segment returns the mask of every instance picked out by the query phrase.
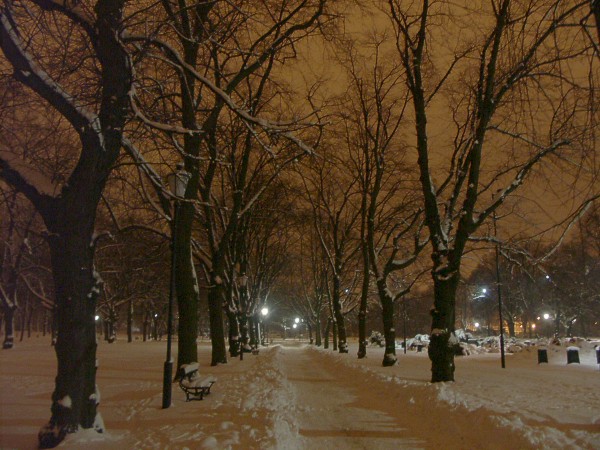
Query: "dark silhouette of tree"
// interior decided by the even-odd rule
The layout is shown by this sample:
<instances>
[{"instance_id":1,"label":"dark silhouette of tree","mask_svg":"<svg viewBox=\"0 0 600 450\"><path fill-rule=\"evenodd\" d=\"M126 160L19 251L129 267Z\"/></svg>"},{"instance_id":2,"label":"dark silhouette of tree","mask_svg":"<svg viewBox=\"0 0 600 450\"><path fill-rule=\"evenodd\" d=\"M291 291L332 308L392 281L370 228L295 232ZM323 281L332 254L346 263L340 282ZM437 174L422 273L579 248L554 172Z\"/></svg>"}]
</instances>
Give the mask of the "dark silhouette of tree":
<instances>
[{"instance_id":1,"label":"dark silhouette of tree","mask_svg":"<svg viewBox=\"0 0 600 450\"><path fill-rule=\"evenodd\" d=\"M33 2L8 1L3 4L0 13L0 47L16 79L54 109L71 128L73 135L79 138L81 147L65 180L53 180L39 168L32 165L30 157L4 145L0 149L0 177L21 193L32 203L44 221L51 258L55 292L57 332L56 350L58 367L49 423L39 432L40 447L54 447L69 433L81 428L103 429L103 423L97 409L96 375L95 307L100 279L94 269L94 226L96 211L104 186L121 147L122 133L129 105L129 93L132 80L130 60L121 43L123 1L98 0L90 10L84 5L61 3L41 0ZM55 52L58 45L63 45L64 52Z\"/></svg>"}]
</instances>

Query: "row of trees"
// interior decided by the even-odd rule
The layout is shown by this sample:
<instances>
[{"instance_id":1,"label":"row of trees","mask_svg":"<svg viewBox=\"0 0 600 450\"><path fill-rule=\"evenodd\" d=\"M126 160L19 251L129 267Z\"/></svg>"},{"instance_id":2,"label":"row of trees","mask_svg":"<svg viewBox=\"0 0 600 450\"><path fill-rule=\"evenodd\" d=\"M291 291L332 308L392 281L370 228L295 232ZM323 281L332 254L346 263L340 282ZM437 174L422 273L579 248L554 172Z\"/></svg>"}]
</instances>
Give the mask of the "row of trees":
<instances>
[{"instance_id":1,"label":"row of trees","mask_svg":"<svg viewBox=\"0 0 600 450\"><path fill-rule=\"evenodd\" d=\"M476 318L489 330L498 328L498 290L496 286L499 281L505 328L511 337L521 334L526 336L547 335L577 335L585 337L597 329L600 315L600 286L598 279L600 264L598 249L598 209L594 208L580 221L572 239L547 257L548 248L530 249L529 258L507 252L499 261L499 273L496 272L496 262L494 258L486 258L469 276L462 292L458 318L464 328L471 328ZM540 264L535 264L535 255L546 260Z\"/></svg>"},{"instance_id":2,"label":"row of trees","mask_svg":"<svg viewBox=\"0 0 600 450\"><path fill-rule=\"evenodd\" d=\"M598 197L594 140L597 130L597 2L492 0L476 10L446 2L329 2L325 0L237 1L164 1L148 4L108 0L67 2L6 0L0 12L0 47L3 53L0 164L4 210L9 211L2 269L4 317L7 331L20 291L37 298L54 311L58 367L50 423L40 434L41 446L54 446L76 428L101 427L95 388L95 317L100 302L108 318L122 305L164 303L169 239L174 234L175 280L179 319L177 365L196 361L200 292L206 292L214 365L227 362L226 333L233 356L256 339L253 322L279 276L285 275L293 301L320 334L324 316L334 335L334 348L347 353L346 315L359 314L360 358L366 355L366 314L374 293L381 307L386 345L384 365L396 364L394 306L430 273L433 292L430 356L433 382L454 380L453 348L457 296L464 253L499 238L484 226L497 214L517 208L508 201L530 180L532 188L521 197L533 199L540 189L571 205L547 223L559 223L559 236ZM174 195L162 180L180 164L191 177L175 218ZM319 53L330 62L329 80L313 69ZM518 222L516 213L501 220Z\"/></svg>"}]
</instances>

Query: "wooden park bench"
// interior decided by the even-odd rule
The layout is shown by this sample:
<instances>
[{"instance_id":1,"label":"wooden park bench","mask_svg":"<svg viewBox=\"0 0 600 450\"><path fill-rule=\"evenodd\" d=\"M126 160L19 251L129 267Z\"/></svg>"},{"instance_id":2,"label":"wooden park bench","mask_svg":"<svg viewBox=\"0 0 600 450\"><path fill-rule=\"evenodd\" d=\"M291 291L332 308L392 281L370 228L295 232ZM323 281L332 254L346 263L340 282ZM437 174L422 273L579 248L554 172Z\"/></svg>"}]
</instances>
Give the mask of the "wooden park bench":
<instances>
[{"instance_id":1,"label":"wooden park bench","mask_svg":"<svg viewBox=\"0 0 600 450\"><path fill-rule=\"evenodd\" d=\"M210 394L211 387L217 381L211 376L201 379L200 380L198 372L199 365L196 361L196 363L185 364L180 367L179 387L180 387L186 395L186 402L193 400L202 400L204 396Z\"/></svg>"}]
</instances>

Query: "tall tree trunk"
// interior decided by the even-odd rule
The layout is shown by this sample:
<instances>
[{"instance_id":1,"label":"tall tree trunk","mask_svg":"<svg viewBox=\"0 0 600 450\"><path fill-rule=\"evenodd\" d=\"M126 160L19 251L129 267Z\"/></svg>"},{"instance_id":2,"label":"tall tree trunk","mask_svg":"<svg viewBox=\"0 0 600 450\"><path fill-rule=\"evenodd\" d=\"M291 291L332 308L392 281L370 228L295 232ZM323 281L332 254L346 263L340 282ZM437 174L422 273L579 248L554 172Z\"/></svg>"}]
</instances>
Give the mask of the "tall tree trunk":
<instances>
[{"instance_id":1,"label":"tall tree trunk","mask_svg":"<svg viewBox=\"0 0 600 450\"><path fill-rule=\"evenodd\" d=\"M509 332L509 336L512 338L516 337L515 334L515 323L513 319L512 318L508 318L510 319L507 319L507 323Z\"/></svg>"},{"instance_id":2,"label":"tall tree trunk","mask_svg":"<svg viewBox=\"0 0 600 450\"><path fill-rule=\"evenodd\" d=\"M332 319L331 323L332 333L333 351L337 351L338 349L338 330L337 323L335 319Z\"/></svg>"},{"instance_id":3,"label":"tall tree trunk","mask_svg":"<svg viewBox=\"0 0 600 450\"><path fill-rule=\"evenodd\" d=\"M377 279L378 292L382 307L382 315L385 344L385 350L382 365L386 367L395 365L397 361L395 346L394 309L394 303L388 289L384 278Z\"/></svg>"},{"instance_id":4,"label":"tall tree trunk","mask_svg":"<svg viewBox=\"0 0 600 450\"><path fill-rule=\"evenodd\" d=\"M147 342L150 332L149 327L150 329L150 324L147 310L145 307L143 322L142 328L143 336L143 342Z\"/></svg>"},{"instance_id":5,"label":"tall tree trunk","mask_svg":"<svg viewBox=\"0 0 600 450\"><path fill-rule=\"evenodd\" d=\"M239 324L238 320L239 316L227 308L226 312L228 320L228 327L229 349L229 355L233 358L239 356L241 349L241 341L240 337Z\"/></svg>"},{"instance_id":6,"label":"tall tree trunk","mask_svg":"<svg viewBox=\"0 0 600 450\"><path fill-rule=\"evenodd\" d=\"M255 315L249 315L247 321L248 319L249 341L250 347L257 348L259 341L258 342L259 334L258 321Z\"/></svg>"},{"instance_id":7,"label":"tall tree trunk","mask_svg":"<svg viewBox=\"0 0 600 450\"><path fill-rule=\"evenodd\" d=\"M363 265L364 263L363 272L363 278L358 318L359 336L359 347L357 355L359 359L366 357L367 351L367 339L366 320L367 314L368 294L370 279L369 262L368 249L365 242L363 242Z\"/></svg>"},{"instance_id":8,"label":"tall tree trunk","mask_svg":"<svg viewBox=\"0 0 600 450\"><path fill-rule=\"evenodd\" d=\"M223 306L224 294L223 277L211 272L210 286L208 292L208 299L210 328L212 349L211 366L223 363L227 363L224 329L223 318Z\"/></svg>"},{"instance_id":9,"label":"tall tree trunk","mask_svg":"<svg viewBox=\"0 0 600 450\"><path fill-rule=\"evenodd\" d=\"M454 356L454 350L453 346L456 339L454 334L455 314L455 299L458 282L460 277L458 269L448 275L444 276L444 273L437 274L434 269L433 279L434 283L434 306L431 311L432 319L432 324L430 342L428 349L428 354L432 364L432 382L450 381L454 381L454 373L455 369Z\"/></svg>"},{"instance_id":10,"label":"tall tree trunk","mask_svg":"<svg viewBox=\"0 0 600 450\"><path fill-rule=\"evenodd\" d=\"M324 332L324 349L328 349L329 347L329 338L330 330L332 325L332 321L330 317L327 319L327 323Z\"/></svg>"},{"instance_id":11,"label":"tall tree trunk","mask_svg":"<svg viewBox=\"0 0 600 450\"><path fill-rule=\"evenodd\" d=\"M58 365L54 391L52 395L51 418L48 424L40 431L39 438L41 448L53 447L62 440L67 433L74 432L79 428L95 428L101 432L103 428L103 423L97 411L97 402L98 396L95 385L96 363L95 307L99 291L100 280L93 266L94 249L91 245L96 202L92 199L86 206L76 211L71 211L67 208L61 208L63 214L54 214L55 224L49 226L50 232L49 243L55 288L56 314L58 332L55 347Z\"/></svg>"},{"instance_id":12,"label":"tall tree trunk","mask_svg":"<svg viewBox=\"0 0 600 450\"><path fill-rule=\"evenodd\" d=\"M27 309L28 309L27 320L27 337L29 338L31 337L32 329L32 325L34 314L35 308L31 305L29 305Z\"/></svg>"},{"instance_id":13,"label":"tall tree trunk","mask_svg":"<svg viewBox=\"0 0 600 450\"><path fill-rule=\"evenodd\" d=\"M247 350L249 341L249 325L248 323L249 319L247 314L242 311L238 316L239 334L239 339L240 351Z\"/></svg>"},{"instance_id":14,"label":"tall tree trunk","mask_svg":"<svg viewBox=\"0 0 600 450\"><path fill-rule=\"evenodd\" d=\"M177 229L172 231L178 236L175 240L175 292L179 316L178 339L177 368L183 365L198 361L197 343L198 329L198 315L199 289L190 245L194 211L193 205L189 203L184 203L178 206L174 206L175 225Z\"/></svg>"},{"instance_id":15,"label":"tall tree trunk","mask_svg":"<svg viewBox=\"0 0 600 450\"><path fill-rule=\"evenodd\" d=\"M14 347L14 315L16 310L16 306L10 306L4 308L4 321L5 335L3 343L3 349L10 349Z\"/></svg>"},{"instance_id":16,"label":"tall tree trunk","mask_svg":"<svg viewBox=\"0 0 600 450\"><path fill-rule=\"evenodd\" d=\"M337 339L334 338L334 350L336 350L336 343L339 343L339 353L348 353L348 348L345 324L345 319L342 311L340 295L341 287L339 276L336 273L333 280L333 306L335 318L334 325L334 334L337 333Z\"/></svg>"},{"instance_id":17,"label":"tall tree trunk","mask_svg":"<svg viewBox=\"0 0 600 450\"><path fill-rule=\"evenodd\" d=\"M129 299L127 313L127 342L130 343L133 341L132 331L133 325L133 299Z\"/></svg>"},{"instance_id":18,"label":"tall tree trunk","mask_svg":"<svg viewBox=\"0 0 600 450\"><path fill-rule=\"evenodd\" d=\"M24 334L26 326L27 307L26 303L25 306L21 309L20 314L20 334L19 341L22 342L24 338Z\"/></svg>"},{"instance_id":19,"label":"tall tree trunk","mask_svg":"<svg viewBox=\"0 0 600 450\"><path fill-rule=\"evenodd\" d=\"M319 348L322 344L322 331L320 317L317 317L315 321L315 345Z\"/></svg>"}]
</instances>

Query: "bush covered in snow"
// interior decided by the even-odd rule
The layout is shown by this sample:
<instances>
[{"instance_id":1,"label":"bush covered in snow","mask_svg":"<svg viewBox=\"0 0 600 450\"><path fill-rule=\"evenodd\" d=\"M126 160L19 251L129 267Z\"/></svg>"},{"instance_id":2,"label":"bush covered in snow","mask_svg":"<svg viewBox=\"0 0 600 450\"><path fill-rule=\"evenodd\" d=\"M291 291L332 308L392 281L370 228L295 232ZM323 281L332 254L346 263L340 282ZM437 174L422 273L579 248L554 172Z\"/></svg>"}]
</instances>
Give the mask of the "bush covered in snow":
<instances>
[{"instance_id":1,"label":"bush covered in snow","mask_svg":"<svg viewBox=\"0 0 600 450\"><path fill-rule=\"evenodd\" d=\"M372 332L369 338L369 343L372 345L376 345L380 347L384 347L385 343L383 342L385 341L384 337L381 332L376 331L372 331Z\"/></svg>"}]
</instances>

